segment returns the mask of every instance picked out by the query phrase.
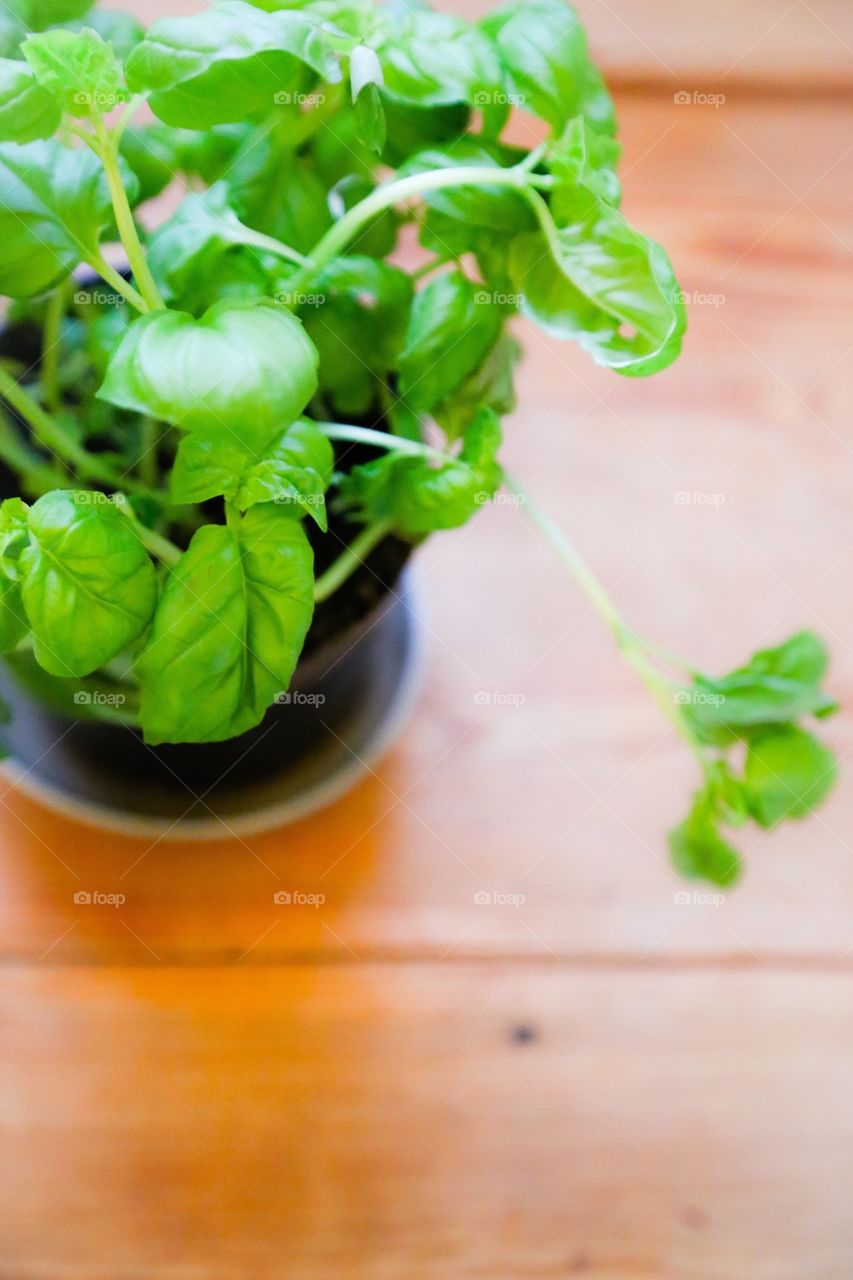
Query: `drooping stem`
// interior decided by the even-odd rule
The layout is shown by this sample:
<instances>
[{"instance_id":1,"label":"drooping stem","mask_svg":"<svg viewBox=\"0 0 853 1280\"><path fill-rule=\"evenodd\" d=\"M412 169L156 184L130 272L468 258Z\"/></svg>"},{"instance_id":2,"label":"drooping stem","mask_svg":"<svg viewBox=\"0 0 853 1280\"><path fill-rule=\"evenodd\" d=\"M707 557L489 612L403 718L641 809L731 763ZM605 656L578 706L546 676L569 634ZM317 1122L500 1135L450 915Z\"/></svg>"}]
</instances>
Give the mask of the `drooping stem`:
<instances>
[{"instance_id":1,"label":"drooping stem","mask_svg":"<svg viewBox=\"0 0 853 1280\"><path fill-rule=\"evenodd\" d=\"M112 285L116 292L141 313L147 313L149 307L142 295L127 281L123 278L119 272L109 264L100 252L91 252L87 259L89 265L95 269L104 281Z\"/></svg>"},{"instance_id":2,"label":"drooping stem","mask_svg":"<svg viewBox=\"0 0 853 1280\"><path fill-rule=\"evenodd\" d=\"M93 111L93 118L98 145L97 152L103 164L108 184L118 231L134 278L149 310L161 309L165 306L149 268L136 228L121 175L116 146L99 113Z\"/></svg>"},{"instance_id":3,"label":"drooping stem","mask_svg":"<svg viewBox=\"0 0 853 1280\"><path fill-rule=\"evenodd\" d=\"M708 764L704 750L692 733L674 697L680 686L657 668L651 661L647 645L623 618L601 582L562 529L540 508L508 473L504 470L504 483L570 571L581 589L611 630L624 657L639 675L666 716L689 746L704 772Z\"/></svg>"},{"instance_id":4,"label":"drooping stem","mask_svg":"<svg viewBox=\"0 0 853 1280\"><path fill-rule=\"evenodd\" d=\"M314 596L315 603L321 603L334 593L361 566L372 551L391 531L392 527L391 521L379 521L364 529L322 575L315 581Z\"/></svg>"}]
</instances>

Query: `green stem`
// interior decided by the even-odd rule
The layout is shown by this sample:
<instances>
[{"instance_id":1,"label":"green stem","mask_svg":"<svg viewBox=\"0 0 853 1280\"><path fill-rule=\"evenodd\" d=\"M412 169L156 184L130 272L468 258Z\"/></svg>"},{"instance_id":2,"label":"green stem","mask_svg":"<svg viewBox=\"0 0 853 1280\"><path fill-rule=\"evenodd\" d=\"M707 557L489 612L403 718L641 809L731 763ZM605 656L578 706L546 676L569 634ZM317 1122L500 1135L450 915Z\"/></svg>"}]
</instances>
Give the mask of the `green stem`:
<instances>
[{"instance_id":1,"label":"green stem","mask_svg":"<svg viewBox=\"0 0 853 1280\"><path fill-rule=\"evenodd\" d=\"M122 494L116 494L114 499L117 509L128 519L140 541L147 551L169 566L175 566L183 554L180 548L163 536L157 533L140 522L127 498Z\"/></svg>"},{"instance_id":2,"label":"green stem","mask_svg":"<svg viewBox=\"0 0 853 1280\"><path fill-rule=\"evenodd\" d=\"M49 409L56 410L61 406L61 396L59 378L59 360L61 341L61 329L66 307L66 289L64 283L57 287L47 302L42 339L42 354L40 375L45 401Z\"/></svg>"},{"instance_id":3,"label":"green stem","mask_svg":"<svg viewBox=\"0 0 853 1280\"><path fill-rule=\"evenodd\" d=\"M315 423L326 437L330 439L365 444L413 456L431 457L435 460L445 462L454 460L452 455L422 443L371 428L328 422Z\"/></svg>"},{"instance_id":4,"label":"green stem","mask_svg":"<svg viewBox=\"0 0 853 1280\"><path fill-rule=\"evenodd\" d=\"M314 594L315 603L321 603L334 593L364 562L371 552L391 531L393 526L391 522L383 520L366 527L320 577L315 581Z\"/></svg>"},{"instance_id":5,"label":"green stem","mask_svg":"<svg viewBox=\"0 0 853 1280\"><path fill-rule=\"evenodd\" d=\"M160 424L154 419L146 416L141 423L141 452L137 464L141 481L153 489L158 486L159 479L158 458L158 448L161 430Z\"/></svg>"},{"instance_id":6,"label":"green stem","mask_svg":"<svg viewBox=\"0 0 853 1280\"><path fill-rule=\"evenodd\" d=\"M128 476L122 476L108 464L101 461L97 455L91 454L63 430L62 426L36 402L1 362L0 365L0 394L29 426L35 439L46 449L75 469L80 478L121 489L152 495L152 491L145 485Z\"/></svg>"},{"instance_id":7,"label":"green stem","mask_svg":"<svg viewBox=\"0 0 853 1280\"><path fill-rule=\"evenodd\" d=\"M164 309L165 306L149 268L136 228L121 176L116 146L99 113L92 112L99 154L105 170L118 231L131 271L149 310Z\"/></svg>"},{"instance_id":8,"label":"green stem","mask_svg":"<svg viewBox=\"0 0 853 1280\"><path fill-rule=\"evenodd\" d=\"M534 502L505 470L504 477L507 489L517 497L531 519L569 569L579 586L611 630L624 657L639 675L667 718L671 721L698 760L704 773L708 763L703 748L691 732L674 698L679 685L656 669L650 661L645 644L625 620L592 570L561 528Z\"/></svg>"},{"instance_id":9,"label":"green stem","mask_svg":"<svg viewBox=\"0 0 853 1280\"><path fill-rule=\"evenodd\" d=\"M469 185L511 186L524 192L535 178L519 168L507 168L480 166L458 166L418 173L380 186L344 214L319 241L310 255L304 269L288 283L295 294L341 253L364 225L393 205L424 193L448 187Z\"/></svg>"},{"instance_id":10,"label":"green stem","mask_svg":"<svg viewBox=\"0 0 853 1280\"><path fill-rule=\"evenodd\" d=\"M88 262L98 273L104 281L112 285L116 292L141 313L147 313L149 307L142 295L109 264L100 252L93 252L88 255Z\"/></svg>"}]
</instances>

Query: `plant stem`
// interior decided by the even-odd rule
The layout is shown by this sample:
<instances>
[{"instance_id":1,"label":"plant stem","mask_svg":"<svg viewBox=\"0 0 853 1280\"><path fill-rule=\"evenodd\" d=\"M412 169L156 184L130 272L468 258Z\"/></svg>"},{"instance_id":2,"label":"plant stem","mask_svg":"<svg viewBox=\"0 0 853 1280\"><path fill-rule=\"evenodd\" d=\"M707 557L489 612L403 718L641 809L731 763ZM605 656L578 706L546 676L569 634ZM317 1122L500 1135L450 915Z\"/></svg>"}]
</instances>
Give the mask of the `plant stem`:
<instances>
[{"instance_id":1,"label":"plant stem","mask_svg":"<svg viewBox=\"0 0 853 1280\"><path fill-rule=\"evenodd\" d=\"M99 113L92 112L98 146L98 153L104 166L120 239L127 255L129 266L149 310L164 309L164 304L149 268L136 228L121 176L116 146Z\"/></svg>"},{"instance_id":2,"label":"plant stem","mask_svg":"<svg viewBox=\"0 0 853 1280\"><path fill-rule=\"evenodd\" d=\"M361 443L412 456L430 457L444 462L453 460L452 455L422 443L371 428L328 422L317 422L317 426L328 439Z\"/></svg>"},{"instance_id":3,"label":"plant stem","mask_svg":"<svg viewBox=\"0 0 853 1280\"><path fill-rule=\"evenodd\" d=\"M517 167L507 168L480 166L456 166L419 173L382 185L350 209L325 233L309 256L305 267L288 283L294 293L305 287L312 277L320 272L343 251L362 226L391 206L427 192L449 187L469 185L510 186L525 191L532 179L525 171Z\"/></svg>"},{"instance_id":4,"label":"plant stem","mask_svg":"<svg viewBox=\"0 0 853 1280\"><path fill-rule=\"evenodd\" d=\"M314 593L315 603L321 603L334 593L364 562L374 548L390 533L393 526L390 521L384 520L366 527L349 545L345 550L315 582Z\"/></svg>"},{"instance_id":5,"label":"plant stem","mask_svg":"<svg viewBox=\"0 0 853 1280\"><path fill-rule=\"evenodd\" d=\"M158 463L158 447L160 436L160 425L154 418L144 417L141 426L141 452L137 464L141 480L153 489L157 487L159 478Z\"/></svg>"},{"instance_id":6,"label":"plant stem","mask_svg":"<svg viewBox=\"0 0 853 1280\"><path fill-rule=\"evenodd\" d=\"M517 482L504 470L504 479L508 490L518 498L533 522L567 566L584 593L610 628L624 657L640 676L665 715L673 724L698 760L704 773L707 767L707 760L701 745L692 734L674 698L679 685L659 671L651 662L644 642L623 618L601 583L562 529L527 495Z\"/></svg>"},{"instance_id":7,"label":"plant stem","mask_svg":"<svg viewBox=\"0 0 853 1280\"><path fill-rule=\"evenodd\" d=\"M132 305L141 313L147 313L149 309L148 305L143 296L110 265L100 252L88 254L88 262L98 273L104 281L112 285L116 292Z\"/></svg>"},{"instance_id":8,"label":"plant stem","mask_svg":"<svg viewBox=\"0 0 853 1280\"><path fill-rule=\"evenodd\" d=\"M111 486L117 489L123 488L151 496L152 492L147 486L128 476L122 476L109 465L100 461L97 455L91 454L66 433L58 422L49 414L42 407L11 374L0 362L0 394L30 427L36 440L54 455L75 468L80 478Z\"/></svg>"},{"instance_id":9,"label":"plant stem","mask_svg":"<svg viewBox=\"0 0 853 1280\"><path fill-rule=\"evenodd\" d=\"M61 398L59 379L59 360L62 322L64 318L66 299L66 291L64 283L57 287L48 300L46 307L42 341L42 353L40 375L45 401L49 409L54 410L60 408Z\"/></svg>"},{"instance_id":10,"label":"plant stem","mask_svg":"<svg viewBox=\"0 0 853 1280\"><path fill-rule=\"evenodd\" d=\"M170 567L176 565L183 553L180 548L166 538L141 523L138 519L129 501L124 495L119 493L115 495L114 501L117 508L130 522L137 536L145 549Z\"/></svg>"}]
</instances>

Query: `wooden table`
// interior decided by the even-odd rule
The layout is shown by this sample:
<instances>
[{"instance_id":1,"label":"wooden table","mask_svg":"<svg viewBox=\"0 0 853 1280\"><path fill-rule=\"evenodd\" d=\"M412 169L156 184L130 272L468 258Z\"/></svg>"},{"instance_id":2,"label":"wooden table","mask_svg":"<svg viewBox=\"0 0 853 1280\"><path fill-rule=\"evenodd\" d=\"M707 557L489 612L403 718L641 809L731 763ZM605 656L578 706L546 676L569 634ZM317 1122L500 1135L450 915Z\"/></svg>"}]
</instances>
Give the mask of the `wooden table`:
<instances>
[{"instance_id":1,"label":"wooden table","mask_svg":"<svg viewBox=\"0 0 853 1280\"><path fill-rule=\"evenodd\" d=\"M314 820L262 838L197 847L107 837L47 814L16 793L1 792L0 1273L4 1280L557 1280L848 1280L853 1270L853 875L851 770L821 814L770 838L746 837L749 877L721 906L681 902L664 854L664 829L680 816L692 781L691 764L556 561L514 508L495 504L460 534L439 536L420 559L432 664L419 712L401 744L354 793ZM621 381L531 330L507 452L531 490L569 527L637 627L713 669L806 624L831 638L835 692L851 696L853 274L849 83L841 46L853 44L848 11L832 1L724 6L728 42L705 9L639 2L625 11L633 39L602 0L590 6L590 24L616 77L624 130L626 206L633 219L668 245L693 304L686 352L679 366L648 382ZM77 890L125 893L122 908L75 905ZM722 108L673 103L679 89L726 93ZM325 895L323 907L274 905L282 888ZM828 730L840 754L851 756L851 721L843 715ZM476 700L480 690L518 695L511 704ZM511 895L521 903L478 904L477 893Z\"/></svg>"}]
</instances>

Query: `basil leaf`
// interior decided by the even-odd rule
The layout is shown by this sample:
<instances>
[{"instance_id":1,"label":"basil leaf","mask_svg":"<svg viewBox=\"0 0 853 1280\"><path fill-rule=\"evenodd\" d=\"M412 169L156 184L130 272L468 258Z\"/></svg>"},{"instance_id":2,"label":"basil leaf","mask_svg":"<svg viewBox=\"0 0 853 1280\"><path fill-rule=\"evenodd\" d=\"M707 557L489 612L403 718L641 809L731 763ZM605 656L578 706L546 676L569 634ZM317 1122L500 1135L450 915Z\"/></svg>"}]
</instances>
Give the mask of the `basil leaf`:
<instances>
[{"instance_id":1,"label":"basil leaf","mask_svg":"<svg viewBox=\"0 0 853 1280\"><path fill-rule=\"evenodd\" d=\"M143 40L129 56L126 68L128 86L135 92L148 92L153 113L168 124L204 129L218 123L244 121L248 115L270 111L276 102L303 88L307 71L313 71L332 83L340 78L340 72L324 31L312 15L294 9L267 14L240 0L224 0L214 8L188 17L166 18L154 23Z\"/></svg>"},{"instance_id":2,"label":"basil leaf","mask_svg":"<svg viewBox=\"0 0 853 1280\"><path fill-rule=\"evenodd\" d=\"M178 171L177 148L169 143L163 135L166 131L161 127L160 131L149 125L139 126L128 126L122 133L120 144L120 154L135 176L138 183L138 200L143 202L156 196L168 186Z\"/></svg>"},{"instance_id":3,"label":"basil leaf","mask_svg":"<svg viewBox=\"0 0 853 1280\"><path fill-rule=\"evenodd\" d=\"M815 809L825 799L837 780L838 764L834 753L811 734L801 729L789 725L763 732L750 741L746 755L745 778L749 807L757 822L764 827L772 827L782 820L801 817Z\"/></svg>"},{"instance_id":4,"label":"basil leaf","mask_svg":"<svg viewBox=\"0 0 853 1280\"><path fill-rule=\"evenodd\" d=\"M148 643L138 665L142 688L140 718L147 743L221 741L258 725L277 693L287 690L313 614L313 553L302 526L279 507L266 503L252 508L242 519L237 539L227 526L205 526L196 532L188 549L169 576L156 613Z\"/></svg>"},{"instance_id":5,"label":"basil leaf","mask_svg":"<svg viewBox=\"0 0 853 1280\"><path fill-rule=\"evenodd\" d=\"M491 408L500 418L512 412L516 406L514 382L514 370L521 353L520 345L510 336L504 333L480 365L471 373L446 401L434 408L433 415L449 439L456 439L461 435L481 407Z\"/></svg>"},{"instance_id":6,"label":"basil leaf","mask_svg":"<svg viewBox=\"0 0 853 1280\"><path fill-rule=\"evenodd\" d=\"M27 65L19 61L4 58L0 60L0 141L24 143L52 136L61 123L61 110L52 95L38 83Z\"/></svg>"},{"instance_id":7,"label":"basil leaf","mask_svg":"<svg viewBox=\"0 0 853 1280\"><path fill-rule=\"evenodd\" d=\"M601 75L590 60L586 35L574 9L562 0L513 0L486 17L481 24L483 31L493 40L515 96L524 108L539 116L559 132L573 116L584 115L598 131L615 134L615 119L613 105Z\"/></svg>"},{"instance_id":8,"label":"basil leaf","mask_svg":"<svg viewBox=\"0 0 853 1280\"><path fill-rule=\"evenodd\" d=\"M457 102L441 106L419 106L388 98L386 94L384 103L388 134L384 157L385 161L395 167L399 167L416 152L435 147L444 147L462 134L468 126L471 110L465 102ZM318 141L318 153L322 154L321 145L325 139L321 137Z\"/></svg>"},{"instance_id":9,"label":"basil leaf","mask_svg":"<svg viewBox=\"0 0 853 1280\"><path fill-rule=\"evenodd\" d=\"M29 37L22 45L22 51L39 83L55 97L64 111L73 116L82 117L90 115L92 110L108 112L127 97L122 87L121 71L112 46L91 29L78 32L57 29Z\"/></svg>"},{"instance_id":10,"label":"basil leaf","mask_svg":"<svg viewBox=\"0 0 853 1280\"><path fill-rule=\"evenodd\" d=\"M67 21L78 19L88 13L92 6L92 0L4 0L3 7L8 14L14 17L31 31L40 31L50 26Z\"/></svg>"},{"instance_id":11,"label":"basil leaf","mask_svg":"<svg viewBox=\"0 0 853 1280\"><path fill-rule=\"evenodd\" d=\"M695 798L687 819L669 833L668 839L671 855L676 869L685 877L702 879L727 888L737 880L741 872L741 861L738 852L719 835L716 827L712 799L704 792L699 792Z\"/></svg>"},{"instance_id":12,"label":"basil leaf","mask_svg":"<svg viewBox=\"0 0 853 1280\"><path fill-rule=\"evenodd\" d=\"M331 226L333 221L327 202L327 191L310 164L282 148L274 134L268 134L259 139L252 139L236 157L228 172L226 180L232 204L237 214L253 229L272 236L301 253L308 253Z\"/></svg>"},{"instance_id":13,"label":"basil leaf","mask_svg":"<svg viewBox=\"0 0 853 1280\"><path fill-rule=\"evenodd\" d=\"M233 441L197 433L186 437L180 444L170 479L170 494L175 503L197 503L221 495L236 501L240 510L246 510L258 503L272 502L297 508L311 515L324 531L328 528L324 497L332 476L334 457L330 442L314 423L304 418L292 424L255 456Z\"/></svg>"},{"instance_id":14,"label":"basil leaf","mask_svg":"<svg viewBox=\"0 0 853 1280\"><path fill-rule=\"evenodd\" d=\"M616 169L622 149L614 138L594 131L583 117L579 116L569 120L563 133L549 148L548 163L552 175L559 181L552 198L551 207L558 224L571 219L572 205L564 200L564 193L571 190L576 183L584 182L596 196L608 203L618 206L621 196L621 189Z\"/></svg>"},{"instance_id":15,"label":"basil leaf","mask_svg":"<svg viewBox=\"0 0 853 1280\"><path fill-rule=\"evenodd\" d=\"M166 303L187 308L204 292L206 281L213 277L220 283L222 259L236 248L247 247L269 254L271 249L255 231L241 222L230 206L228 187L224 182L219 182L201 194L190 194L183 201L174 215L159 227L148 243L148 263Z\"/></svg>"},{"instance_id":16,"label":"basil leaf","mask_svg":"<svg viewBox=\"0 0 853 1280\"><path fill-rule=\"evenodd\" d=\"M824 679L829 663L829 653L823 641L813 632L803 631L796 634L778 646L756 652L742 670L757 675L773 676L788 679L812 686L818 686Z\"/></svg>"},{"instance_id":17,"label":"basil leaf","mask_svg":"<svg viewBox=\"0 0 853 1280\"><path fill-rule=\"evenodd\" d=\"M627 376L646 376L669 365L679 353L687 321L682 294L667 255L657 243L631 228L619 212L582 183L563 193L563 216L572 219L566 226L556 229L550 241L543 233L522 234L511 243L509 263L510 274L523 311L541 327L559 337L574 339L597 362Z\"/></svg>"},{"instance_id":18,"label":"basil leaf","mask_svg":"<svg viewBox=\"0 0 853 1280\"><path fill-rule=\"evenodd\" d=\"M190 431L223 431L252 449L260 449L278 429L298 418L317 387L317 353L297 317L275 306L227 302L212 307L199 321L182 312L161 311L148 314L132 323L113 357L98 397L123 408L135 410Z\"/></svg>"},{"instance_id":19,"label":"basil leaf","mask_svg":"<svg viewBox=\"0 0 853 1280\"><path fill-rule=\"evenodd\" d=\"M496 51L488 38L474 26L460 19L426 9L401 7L379 11L371 39L381 64L386 95L401 102L425 106L448 105L458 103L481 105L502 86L502 70Z\"/></svg>"},{"instance_id":20,"label":"basil leaf","mask_svg":"<svg viewBox=\"0 0 853 1280\"><path fill-rule=\"evenodd\" d=\"M352 509L361 521L390 520L403 536L419 537L438 530L459 527L490 499L501 482L501 470L495 458L502 439L499 422L491 410L481 410L464 434L462 448L456 460L436 465L425 459L390 453L372 462L356 467L341 480L340 491L343 505Z\"/></svg>"},{"instance_id":21,"label":"basil leaf","mask_svg":"<svg viewBox=\"0 0 853 1280\"><path fill-rule=\"evenodd\" d=\"M363 44L353 49L350 56L350 75L351 93L359 135L372 152L381 155L385 145L387 134L386 121L380 93L384 83L381 66L374 50Z\"/></svg>"},{"instance_id":22,"label":"basil leaf","mask_svg":"<svg viewBox=\"0 0 853 1280\"><path fill-rule=\"evenodd\" d=\"M151 619L157 599L157 583L153 565L129 522L103 494L78 491L55 491L42 496L29 510L30 545L20 554L22 600L34 637L34 650L37 661L47 671L58 676L83 676L98 668L139 637Z\"/></svg>"},{"instance_id":23,"label":"basil leaf","mask_svg":"<svg viewBox=\"0 0 853 1280\"><path fill-rule=\"evenodd\" d=\"M10 653L29 632L29 623L26 617L21 596L19 584L0 573L0 654Z\"/></svg>"},{"instance_id":24,"label":"basil leaf","mask_svg":"<svg viewBox=\"0 0 853 1280\"><path fill-rule=\"evenodd\" d=\"M399 390L412 408L426 412L444 401L481 362L497 341L503 315L490 296L457 270L435 277L415 296L408 328L405 347L399 358Z\"/></svg>"},{"instance_id":25,"label":"basil leaf","mask_svg":"<svg viewBox=\"0 0 853 1280\"><path fill-rule=\"evenodd\" d=\"M298 310L307 332L319 352L320 362L321 393L337 413L355 415L367 412L375 400L378 375L386 374L396 365L405 337L412 297L411 279L399 269L370 257L358 255L339 259L330 265L317 281L317 293Z\"/></svg>"},{"instance_id":26,"label":"basil leaf","mask_svg":"<svg viewBox=\"0 0 853 1280\"><path fill-rule=\"evenodd\" d=\"M119 59L124 60L135 46L144 38L144 27L129 13L116 10L96 10L86 14L85 21L78 19L67 24L67 29L79 32L85 29L92 30L104 40L109 42Z\"/></svg>"},{"instance_id":27,"label":"basil leaf","mask_svg":"<svg viewBox=\"0 0 853 1280\"><path fill-rule=\"evenodd\" d=\"M69 274L73 268L96 251L102 232L112 225L112 209L106 177L98 158L88 150L71 150L53 140L22 145L0 144L0 293L17 298L29 297L45 291ZM123 176L133 196L137 184L128 170Z\"/></svg>"}]
</instances>

